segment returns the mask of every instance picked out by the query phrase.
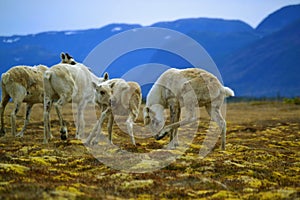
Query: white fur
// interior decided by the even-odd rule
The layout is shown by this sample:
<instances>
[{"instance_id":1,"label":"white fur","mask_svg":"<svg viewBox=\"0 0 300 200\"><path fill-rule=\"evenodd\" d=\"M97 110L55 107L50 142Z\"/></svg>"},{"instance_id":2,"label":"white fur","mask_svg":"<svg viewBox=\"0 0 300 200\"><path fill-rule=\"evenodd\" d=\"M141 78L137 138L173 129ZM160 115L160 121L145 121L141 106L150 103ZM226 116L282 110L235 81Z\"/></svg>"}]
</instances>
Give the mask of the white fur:
<instances>
[{"instance_id":1,"label":"white fur","mask_svg":"<svg viewBox=\"0 0 300 200\"><path fill-rule=\"evenodd\" d=\"M99 135L101 131L102 124L105 118L108 117L108 127L109 139L112 144L112 128L115 117L114 115L124 115L128 116L126 122L128 134L130 135L132 143L135 145L135 141L133 131L133 124L138 116L142 98L140 86L135 82L127 82L122 79L112 79L105 82L98 84L94 84L95 90L96 88L95 100L101 109L105 110L101 115L94 129L88 138L86 143L91 143L95 144L99 142Z\"/></svg>"},{"instance_id":2,"label":"white fur","mask_svg":"<svg viewBox=\"0 0 300 200\"><path fill-rule=\"evenodd\" d=\"M145 108L144 109L144 121L145 125L150 125L151 130L157 133L156 139L160 139L165 136L167 132L164 132L164 120L163 111L165 107L169 107L171 123L176 124L180 120L181 107L185 107L187 111L187 120L193 121L195 116L191 113L195 110L195 106L205 106L213 121L217 122L222 131L222 149L225 149L226 129L226 123L221 114L220 109L225 97L234 95L234 92L229 88L223 86L215 76L208 72L197 68L183 69L181 70L172 68L168 70L161 75L153 86L148 94ZM178 146L177 131L178 126L175 126L170 129L170 139L172 148Z\"/></svg>"},{"instance_id":3,"label":"white fur","mask_svg":"<svg viewBox=\"0 0 300 200\"><path fill-rule=\"evenodd\" d=\"M50 69L45 72L44 79L44 87L45 91L44 96L44 143L47 143L52 136L50 130L50 123L49 114L53 101L57 100L54 104L58 115L61 127L61 138L66 139L68 135L66 126L61 114L61 110L64 105L69 102L75 103L78 105L76 134L76 138L80 138L80 137L84 130L84 122L83 111L86 106L88 102L92 102L94 99L94 89L92 84L93 82L98 83L106 80L109 76L105 75L106 78L99 78L92 73L85 65L78 63L74 65L61 63L51 67Z\"/></svg>"},{"instance_id":4,"label":"white fur","mask_svg":"<svg viewBox=\"0 0 300 200\"><path fill-rule=\"evenodd\" d=\"M224 87L225 92L226 96L226 97L235 96L234 91L228 87Z\"/></svg>"}]
</instances>

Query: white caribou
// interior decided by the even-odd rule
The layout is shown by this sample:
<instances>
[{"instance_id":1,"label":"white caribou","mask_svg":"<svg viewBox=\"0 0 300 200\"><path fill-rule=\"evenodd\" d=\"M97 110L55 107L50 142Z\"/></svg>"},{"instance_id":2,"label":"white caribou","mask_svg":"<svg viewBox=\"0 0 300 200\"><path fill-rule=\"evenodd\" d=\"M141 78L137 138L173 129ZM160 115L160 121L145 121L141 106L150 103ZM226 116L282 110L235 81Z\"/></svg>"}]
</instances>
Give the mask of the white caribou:
<instances>
[{"instance_id":1,"label":"white caribou","mask_svg":"<svg viewBox=\"0 0 300 200\"><path fill-rule=\"evenodd\" d=\"M214 75L204 70L198 68L178 69L173 68L164 72L158 79L149 92L146 101L146 105L144 109L144 121L145 125L149 125L152 131L156 133L155 138L158 140L162 138L170 132L170 144L172 148L178 146L177 128L181 125L195 121L195 115L191 114L196 105L199 107L204 105L212 120L217 123L221 130L221 148L225 150L226 136L226 123L223 117L222 117L220 109L223 103L225 97L234 96L234 92L228 87L224 87ZM169 107L170 111L170 115L171 125L164 127L164 107ZM188 115L185 120L179 122L180 119L181 107L185 107L187 111Z\"/></svg>"},{"instance_id":2,"label":"white caribou","mask_svg":"<svg viewBox=\"0 0 300 200\"><path fill-rule=\"evenodd\" d=\"M61 112L63 106L67 103L71 102L77 104L78 108L76 120L76 138L80 138L82 133L83 133L85 124L84 119L83 112L88 102L92 102L94 99L94 90L93 83L99 83L107 80L109 75L105 72L104 78L99 78L91 72L89 68L84 65L80 63L76 63L72 57L68 55L61 59L65 60L65 63L60 63L49 68L44 74L44 143L48 143L48 140L52 138L52 135L50 131L50 122L49 113L51 109L53 102L55 101L54 105L59 118L60 125L61 127L60 131L62 140L66 140L68 136L68 133L65 121L63 119ZM71 58L71 63L67 60ZM69 63L71 64L64 64Z\"/></svg>"},{"instance_id":3,"label":"white caribou","mask_svg":"<svg viewBox=\"0 0 300 200\"><path fill-rule=\"evenodd\" d=\"M13 67L6 72L2 74L1 78L2 94L2 100L0 106L1 125L0 132L1 136L5 135L4 114L5 109L8 102L11 97L14 103L14 108L11 114L11 131L13 136L17 136L16 135L16 116L20 108L22 102L26 102L26 114L24 124L22 129L17 135L21 137L23 136L30 119L30 115L32 107L34 104L43 102L43 74L48 68L43 65L33 66L35 67L25 66L17 66Z\"/></svg>"},{"instance_id":4,"label":"white caribou","mask_svg":"<svg viewBox=\"0 0 300 200\"><path fill-rule=\"evenodd\" d=\"M4 112L7 104L10 98L14 101L14 109L11 115L11 131L13 136L23 137L25 131L30 119L31 110L34 104L39 103L43 103L44 99L43 76L44 72L49 68L44 65L30 66L21 66L23 65L13 67L6 72L2 74L1 78L2 94L2 100L0 106L1 125L0 132L0 136L3 136L5 133L4 116ZM24 124L22 129L16 136L16 116L18 112L22 102L26 102L26 111ZM67 53L61 53L61 63L66 63L74 65L76 64L75 60Z\"/></svg>"},{"instance_id":5,"label":"white caribou","mask_svg":"<svg viewBox=\"0 0 300 200\"><path fill-rule=\"evenodd\" d=\"M115 120L115 115L122 115L128 116L126 122L128 134L130 135L132 143L136 145L133 132L133 124L136 120L138 116L141 104L142 98L141 89L138 83L134 82L127 82L122 79L112 79L105 82L98 84L94 84L96 91L96 95L95 101L103 111L98 121L86 142L88 144L96 144L99 142L102 125L105 118L108 117L108 128L109 140L112 145L112 127Z\"/></svg>"}]
</instances>

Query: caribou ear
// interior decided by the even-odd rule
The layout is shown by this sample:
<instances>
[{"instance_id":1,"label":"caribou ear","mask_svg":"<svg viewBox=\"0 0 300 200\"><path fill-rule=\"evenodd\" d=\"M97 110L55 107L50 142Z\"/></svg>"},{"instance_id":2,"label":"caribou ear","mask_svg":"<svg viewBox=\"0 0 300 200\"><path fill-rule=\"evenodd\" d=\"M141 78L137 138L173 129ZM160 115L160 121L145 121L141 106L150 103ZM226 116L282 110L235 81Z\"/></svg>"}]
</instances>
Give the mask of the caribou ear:
<instances>
[{"instance_id":1,"label":"caribou ear","mask_svg":"<svg viewBox=\"0 0 300 200\"><path fill-rule=\"evenodd\" d=\"M146 113L150 113L150 109L147 105L144 109L144 110Z\"/></svg>"},{"instance_id":2,"label":"caribou ear","mask_svg":"<svg viewBox=\"0 0 300 200\"><path fill-rule=\"evenodd\" d=\"M60 55L61 59L64 60L65 60L65 56L66 57L64 53L62 52Z\"/></svg>"},{"instance_id":3,"label":"caribou ear","mask_svg":"<svg viewBox=\"0 0 300 200\"><path fill-rule=\"evenodd\" d=\"M74 58L67 53L65 53L66 56L69 61L71 58Z\"/></svg>"},{"instance_id":4,"label":"caribou ear","mask_svg":"<svg viewBox=\"0 0 300 200\"><path fill-rule=\"evenodd\" d=\"M106 71L103 78L104 78L104 82L105 81L109 79L109 75Z\"/></svg>"},{"instance_id":5,"label":"caribou ear","mask_svg":"<svg viewBox=\"0 0 300 200\"><path fill-rule=\"evenodd\" d=\"M112 82L110 85L111 89L112 88L114 87L116 82Z\"/></svg>"},{"instance_id":6,"label":"caribou ear","mask_svg":"<svg viewBox=\"0 0 300 200\"><path fill-rule=\"evenodd\" d=\"M96 89L98 87L96 83L94 82L92 82L93 88Z\"/></svg>"}]
</instances>

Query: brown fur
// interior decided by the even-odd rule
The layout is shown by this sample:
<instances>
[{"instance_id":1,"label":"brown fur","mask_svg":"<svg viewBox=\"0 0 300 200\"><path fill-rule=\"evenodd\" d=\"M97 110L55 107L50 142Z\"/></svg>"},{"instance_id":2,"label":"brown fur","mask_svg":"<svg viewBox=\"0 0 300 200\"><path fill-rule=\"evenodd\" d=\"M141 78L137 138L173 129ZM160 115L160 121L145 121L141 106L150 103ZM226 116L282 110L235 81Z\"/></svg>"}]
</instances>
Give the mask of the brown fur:
<instances>
[{"instance_id":1,"label":"brown fur","mask_svg":"<svg viewBox=\"0 0 300 200\"><path fill-rule=\"evenodd\" d=\"M141 89L138 83L134 82L127 82L130 87L131 93L134 93L131 96L129 106L129 110L132 111L133 115L133 120L134 122L137 118L139 113L139 109L141 104L142 96Z\"/></svg>"},{"instance_id":2,"label":"brown fur","mask_svg":"<svg viewBox=\"0 0 300 200\"><path fill-rule=\"evenodd\" d=\"M3 119L4 115L4 111L7 104L11 97L15 106L14 110L11 115L11 124L12 128L11 129L12 135L15 135L16 131L15 119L21 103L23 102L27 102L27 108L24 126L22 130L17 136L23 136L24 131L26 130L26 126L29 121L29 117L31 108L34 104L39 103L43 103L43 92L44 94L43 85L43 74L48 68L43 65L33 66L35 67L25 66L17 66L13 67L5 73L2 74L2 99L0 107L1 123L1 127L0 134L5 135L4 121Z\"/></svg>"}]
</instances>

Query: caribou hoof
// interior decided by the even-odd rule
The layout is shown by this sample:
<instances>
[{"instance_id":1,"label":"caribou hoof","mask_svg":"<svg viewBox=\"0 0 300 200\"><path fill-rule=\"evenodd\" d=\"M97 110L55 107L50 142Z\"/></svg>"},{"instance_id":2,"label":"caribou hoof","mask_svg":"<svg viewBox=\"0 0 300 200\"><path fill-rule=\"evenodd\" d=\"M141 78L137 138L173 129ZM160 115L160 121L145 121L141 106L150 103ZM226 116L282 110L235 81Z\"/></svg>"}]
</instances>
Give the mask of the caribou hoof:
<instances>
[{"instance_id":1,"label":"caribou hoof","mask_svg":"<svg viewBox=\"0 0 300 200\"><path fill-rule=\"evenodd\" d=\"M67 138L67 136L65 135L61 135L61 140L66 140Z\"/></svg>"},{"instance_id":2,"label":"caribou hoof","mask_svg":"<svg viewBox=\"0 0 300 200\"><path fill-rule=\"evenodd\" d=\"M168 134L168 132L166 132L162 133L164 134L160 133L154 136L155 139L157 140L161 140L164 136Z\"/></svg>"},{"instance_id":3,"label":"caribou hoof","mask_svg":"<svg viewBox=\"0 0 300 200\"><path fill-rule=\"evenodd\" d=\"M60 132L61 134L61 138L62 140L66 140L67 138L67 129L65 128L61 128Z\"/></svg>"},{"instance_id":4,"label":"caribou hoof","mask_svg":"<svg viewBox=\"0 0 300 200\"><path fill-rule=\"evenodd\" d=\"M0 131L0 137L3 137L5 134L5 130L3 129L1 130Z\"/></svg>"}]
</instances>

